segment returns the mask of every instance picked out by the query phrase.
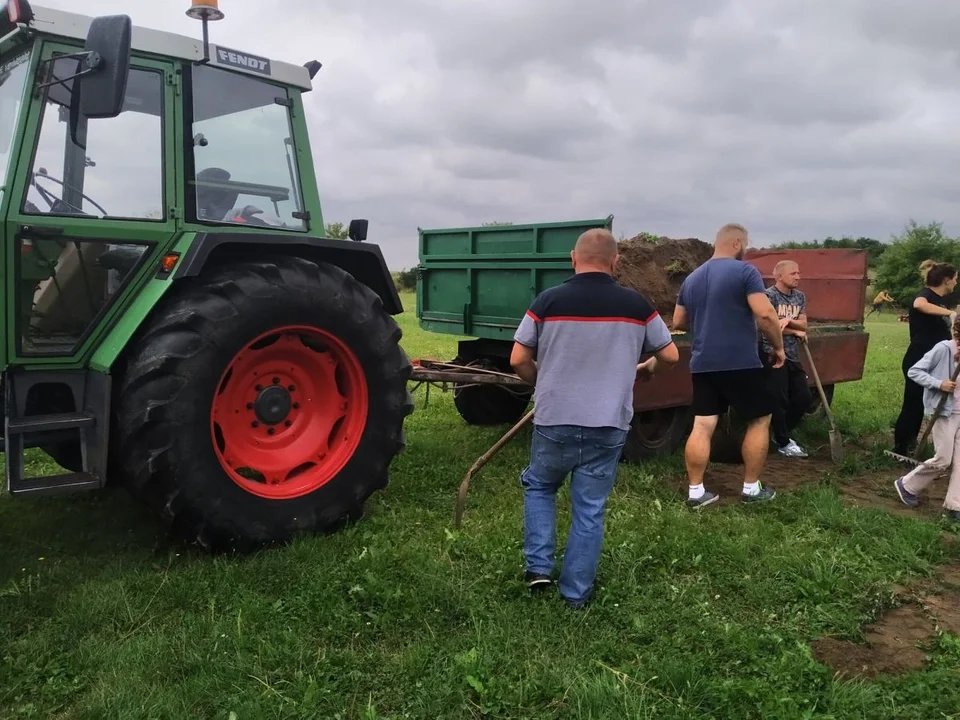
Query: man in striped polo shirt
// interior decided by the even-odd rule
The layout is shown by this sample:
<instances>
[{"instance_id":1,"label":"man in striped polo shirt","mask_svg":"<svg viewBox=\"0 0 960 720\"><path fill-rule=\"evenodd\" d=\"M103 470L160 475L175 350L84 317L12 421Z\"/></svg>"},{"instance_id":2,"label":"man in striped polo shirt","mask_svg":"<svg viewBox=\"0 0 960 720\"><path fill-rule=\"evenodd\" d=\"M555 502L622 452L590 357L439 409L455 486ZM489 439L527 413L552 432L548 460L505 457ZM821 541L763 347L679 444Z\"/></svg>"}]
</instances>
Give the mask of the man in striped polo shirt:
<instances>
[{"instance_id":1,"label":"man in striped polo shirt","mask_svg":"<svg viewBox=\"0 0 960 720\"><path fill-rule=\"evenodd\" d=\"M520 377L534 387L535 416L529 464L520 476L524 494L524 530L525 580L532 591L551 586L556 542L556 494L568 473L571 477L571 525L558 585L560 593L571 607L582 607L591 597L603 541L605 506L615 480L618 464L633 415L633 387L637 378L648 379L680 359L668 328L655 309L639 292L618 285L612 277L619 258L616 240L610 232L598 228L581 234L571 255L575 274L561 285L546 290L535 298L515 333L511 364ZM653 354L647 361L639 362L644 353Z\"/></svg>"}]
</instances>

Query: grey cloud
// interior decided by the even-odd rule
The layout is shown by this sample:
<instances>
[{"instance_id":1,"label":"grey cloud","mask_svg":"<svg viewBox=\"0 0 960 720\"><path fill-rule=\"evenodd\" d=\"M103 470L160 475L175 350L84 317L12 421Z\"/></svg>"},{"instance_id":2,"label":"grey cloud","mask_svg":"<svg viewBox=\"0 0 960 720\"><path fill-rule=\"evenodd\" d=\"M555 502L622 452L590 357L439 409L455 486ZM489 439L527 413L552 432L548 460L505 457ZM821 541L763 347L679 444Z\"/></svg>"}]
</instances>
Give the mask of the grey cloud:
<instances>
[{"instance_id":1,"label":"grey cloud","mask_svg":"<svg viewBox=\"0 0 960 720\"><path fill-rule=\"evenodd\" d=\"M954 202L960 147L960 87L957 83L960 6L955 0L805 0L690 0L683 2L608 0L587 11L583 2L392 0L283 0L282 16L265 23L261 4L237 0L221 4L228 17L211 28L214 41L296 63L315 57L325 63L306 102L325 220L371 219L371 233L394 268L415 264L417 228L477 224L487 221L546 221L615 215L615 231L629 235L644 230L670 235L709 237L724 221L743 221L763 243L846 234L889 238L909 220L944 222L946 232L960 236L960 206ZM199 36L199 24L186 19L177 3L131 5L127 0L87 0L83 12L130 12L137 23ZM69 10L75 0L44 0Z\"/></svg>"}]
</instances>

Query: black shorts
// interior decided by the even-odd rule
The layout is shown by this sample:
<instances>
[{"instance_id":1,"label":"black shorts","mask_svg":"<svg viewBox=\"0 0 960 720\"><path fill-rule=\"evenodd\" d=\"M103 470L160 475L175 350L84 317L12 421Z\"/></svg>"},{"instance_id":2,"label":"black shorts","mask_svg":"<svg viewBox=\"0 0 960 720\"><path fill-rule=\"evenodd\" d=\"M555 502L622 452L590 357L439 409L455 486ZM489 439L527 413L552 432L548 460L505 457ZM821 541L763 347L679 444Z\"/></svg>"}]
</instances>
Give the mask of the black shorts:
<instances>
[{"instance_id":1,"label":"black shorts","mask_svg":"<svg viewBox=\"0 0 960 720\"><path fill-rule=\"evenodd\" d=\"M695 416L718 416L723 414L731 407L746 422L772 414L774 409L775 399L770 385L768 371L764 368L698 373L692 374L693 394L692 410Z\"/></svg>"}]
</instances>

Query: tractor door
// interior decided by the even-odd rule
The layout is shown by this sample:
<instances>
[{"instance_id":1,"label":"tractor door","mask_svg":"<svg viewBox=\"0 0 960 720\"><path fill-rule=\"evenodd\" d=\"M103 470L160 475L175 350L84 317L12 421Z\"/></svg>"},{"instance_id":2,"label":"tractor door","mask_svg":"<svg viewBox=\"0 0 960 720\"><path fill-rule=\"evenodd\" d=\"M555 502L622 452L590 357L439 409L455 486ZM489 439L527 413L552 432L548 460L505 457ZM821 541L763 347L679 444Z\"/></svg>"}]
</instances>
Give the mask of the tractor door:
<instances>
[{"instance_id":1,"label":"tractor door","mask_svg":"<svg viewBox=\"0 0 960 720\"><path fill-rule=\"evenodd\" d=\"M121 113L113 118L85 118L72 100L79 59L83 46L47 41L40 48L40 67L27 81L28 102L15 167L4 224L3 275L7 321L4 390L7 489L14 495L71 492L101 487L105 480L108 450L111 377L87 368L88 359L158 267L159 256L175 239L179 221L172 209L183 205L177 194L177 131L179 77L175 64L132 55ZM27 478L24 450L31 447L41 447L69 473Z\"/></svg>"},{"instance_id":2,"label":"tractor door","mask_svg":"<svg viewBox=\"0 0 960 720\"><path fill-rule=\"evenodd\" d=\"M104 119L70 118L73 80L59 81L78 72L78 59L61 56L81 51L83 47L45 42L37 75L34 87L49 84L32 95L22 148L6 225L7 241L4 284L7 306L14 309L7 350L12 366L81 366L156 265L154 261L177 230L175 207L177 164L175 124L178 77L174 64L133 56L121 115Z\"/></svg>"}]
</instances>

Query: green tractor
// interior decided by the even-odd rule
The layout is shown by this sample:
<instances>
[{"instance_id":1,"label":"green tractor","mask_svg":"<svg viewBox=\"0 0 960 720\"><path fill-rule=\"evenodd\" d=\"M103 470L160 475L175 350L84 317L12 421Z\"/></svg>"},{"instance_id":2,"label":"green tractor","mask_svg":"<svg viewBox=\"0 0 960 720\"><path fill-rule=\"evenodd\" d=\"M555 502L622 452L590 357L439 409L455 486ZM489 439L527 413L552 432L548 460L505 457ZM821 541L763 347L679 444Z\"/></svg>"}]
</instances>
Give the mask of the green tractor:
<instances>
[{"instance_id":1,"label":"green tractor","mask_svg":"<svg viewBox=\"0 0 960 720\"><path fill-rule=\"evenodd\" d=\"M203 20L203 40L133 26L128 16L89 17L41 8L22 0L0 0L0 265L4 286L0 335L7 489L14 497L76 492L120 482L164 520L174 533L209 550L253 548L310 533L329 532L360 516L369 495L387 485L390 462L404 447L403 423L413 407L407 384L412 365L399 344L401 302L378 246L367 244L367 220L352 220L348 239L325 238L303 102L321 63L289 64L208 43L207 21L223 18L214 0L194 2L187 14ZM28 478L25 450L40 447L64 472Z\"/></svg>"}]
</instances>

